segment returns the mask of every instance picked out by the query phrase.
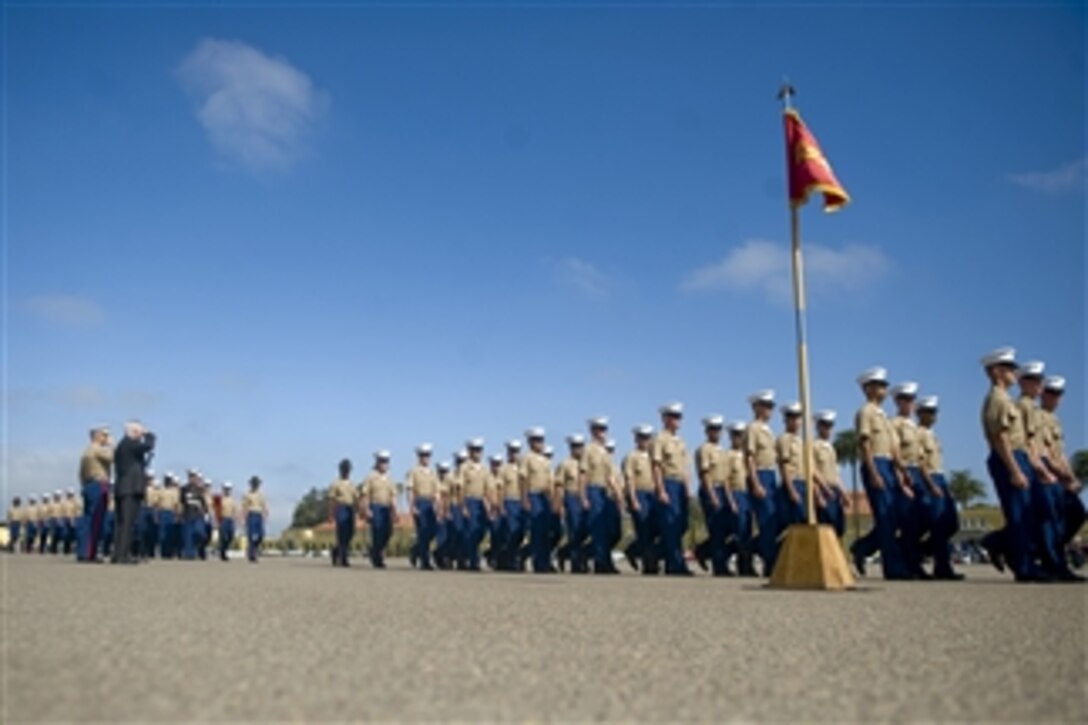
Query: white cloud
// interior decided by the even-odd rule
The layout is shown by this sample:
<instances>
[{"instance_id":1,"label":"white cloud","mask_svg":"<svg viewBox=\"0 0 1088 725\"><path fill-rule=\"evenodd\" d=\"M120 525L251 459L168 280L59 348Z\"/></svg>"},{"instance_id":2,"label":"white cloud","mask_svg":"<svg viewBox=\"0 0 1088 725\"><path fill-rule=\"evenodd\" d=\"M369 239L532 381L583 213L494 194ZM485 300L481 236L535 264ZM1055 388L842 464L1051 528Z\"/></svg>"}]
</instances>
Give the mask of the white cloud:
<instances>
[{"instance_id":1,"label":"white cloud","mask_svg":"<svg viewBox=\"0 0 1088 725\"><path fill-rule=\"evenodd\" d=\"M50 294L31 297L25 301L25 307L30 313L46 321L59 325L85 328L101 325L105 320L105 311L96 303L88 298L72 295Z\"/></svg>"},{"instance_id":2,"label":"white cloud","mask_svg":"<svg viewBox=\"0 0 1088 725\"><path fill-rule=\"evenodd\" d=\"M751 239L732 249L723 260L694 270L680 283L683 291L702 291L723 289L737 291L759 290L776 302L789 302L792 298L791 263L789 246L759 239ZM811 291L852 291L873 283L885 274L892 264L879 247L863 245L847 245L839 250L816 244L806 244L803 249L804 254L806 287Z\"/></svg>"},{"instance_id":3,"label":"white cloud","mask_svg":"<svg viewBox=\"0 0 1088 725\"><path fill-rule=\"evenodd\" d=\"M256 172L288 169L303 154L305 136L327 106L327 94L317 88L309 77L285 59L267 55L260 50L242 42L205 38L183 60L176 75L197 104L197 116L214 147L226 158Z\"/></svg>"},{"instance_id":4,"label":"white cloud","mask_svg":"<svg viewBox=\"0 0 1088 725\"><path fill-rule=\"evenodd\" d=\"M611 280L591 263L585 260L575 257L568 257L558 261L555 265L555 274L557 282L562 285L573 289L586 296L599 298L608 296L612 286Z\"/></svg>"},{"instance_id":5,"label":"white cloud","mask_svg":"<svg viewBox=\"0 0 1088 725\"><path fill-rule=\"evenodd\" d=\"M1059 193L1078 188L1084 185L1085 176L1088 171L1088 157L1069 162L1049 171L1044 171L1013 173L1007 175L1008 180L1015 184L1028 189L1046 193Z\"/></svg>"}]
</instances>

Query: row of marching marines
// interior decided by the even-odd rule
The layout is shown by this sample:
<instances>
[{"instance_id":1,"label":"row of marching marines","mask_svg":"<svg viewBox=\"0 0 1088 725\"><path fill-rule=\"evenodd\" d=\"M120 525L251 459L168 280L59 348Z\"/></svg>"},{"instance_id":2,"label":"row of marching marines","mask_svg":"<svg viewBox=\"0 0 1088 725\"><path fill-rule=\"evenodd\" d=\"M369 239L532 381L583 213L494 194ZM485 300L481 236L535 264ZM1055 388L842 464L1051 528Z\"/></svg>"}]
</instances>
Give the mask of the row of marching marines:
<instances>
[{"instance_id":1,"label":"row of marching marines","mask_svg":"<svg viewBox=\"0 0 1088 725\"><path fill-rule=\"evenodd\" d=\"M776 405L774 390L762 390L749 397L753 420L727 424L719 414L702 418L705 440L691 456L679 433L685 416L682 403L662 405L660 430L645 424L632 428L633 447L617 466L607 417L589 418L587 433L566 436L568 454L556 464L544 430L535 426L505 444L505 454L484 458L485 441L473 437L450 461L432 465L433 446L421 443L403 483L415 529L410 561L420 568L480 570L482 561L500 571L617 573L613 553L623 537L622 512L630 514L635 539L622 551L630 565L645 574L691 575L684 547L693 487L706 523L707 538L694 547L694 558L716 576L770 576L782 537L789 525L807 522L809 497L802 464L802 405L793 402L782 407L783 432L775 437L771 425ZM82 495L57 493L24 503L16 499L7 516L14 545L26 551L76 552L79 561L97 561L100 548L117 563L135 563L150 556L204 558L216 526L224 560L237 522L244 526L250 561L256 561L269 511L256 476L248 491L236 505L228 483L218 495L198 471L190 471L184 486L168 474L161 489L147 466L155 437L132 422L115 454L106 429L96 429L81 462ZM982 430L990 449L987 465L1005 517L1005 526L982 540L993 564L1023 582L1082 581L1068 566L1065 548L1086 521L1080 486L1066 456L1058 409L1067 384L1061 376L1046 376L1043 362L1017 363L1015 349L998 348L981 359L990 387L982 406ZM885 579L961 579L951 566L950 541L959 528L958 513L944 473L942 449L935 431L939 408L937 396L920 396L914 381L890 386L885 368L873 367L856 378L865 400L855 417L858 462L873 521L872 529L849 547L859 575L878 552ZM380 569L397 519L397 485L390 474L391 454L382 449L361 484L352 481L352 463L345 459L327 493L336 533L332 564L347 566L358 519L370 527L369 560ZM829 410L816 412L812 478L815 518L842 535L850 498L844 493L832 438L837 414ZM883 406L890 395L896 411L889 418ZM117 492L111 487L111 464L116 468Z\"/></svg>"},{"instance_id":2,"label":"row of marching marines","mask_svg":"<svg viewBox=\"0 0 1088 725\"><path fill-rule=\"evenodd\" d=\"M630 565L646 574L691 575L683 548L693 474L708 536L694 548L694 559L718 576L770 576L786 527L807 521L808 493L802 471L801 404L782 406L783 432L776 437L770 428L776 406L774 390L762 390L749 397L753 420L728 424L718 414L702 418L705 440L691 457L679 432L685 415L680 402L660 406L661 430L645 424L632 428L633 448L617 466L607 417L588 419L588 435L567 435L568 455L556 464L544 429L534 426L505 444L505 454L485 458L483 439L473 438L450 461L432 465L433 447L425 443L416 447L416 464L404 476L416 534L410 561L420 568L480 570L482 562L505 571L617 573L613 552L622 538L622 511L631 515L635 538L623 551ZM1084 523L1085 508L1063 448L1062 431L1056 412L1066 385L1062 377L1043 377L1043 363L1016 364L1012 348L1000 348L982 359L991 386L983 407L983 431L992 451L987 463L1008 524L983 542L997 568L1010 567L1018 581L1077 581L1064 556L1065 546ZM855 567L865 576L867 562L878 552L885 579L962 579L951 565L950 541L959 528L958 513L945 476L941 446L935 431L940 403L935 395L920 396L914 381L890 386L885 368L872 367L857 378L865 400L855 419L860 469L874 521L871 531L850 546ZM370 563L380 568L397 517L396 486L390 473L391 454L385 450L374 453L374 465L360 484L353 483L351 461L344 460L328 494L337 533L332 564L347 567L358 515L370 526ZM837 414L828 410L815 413L813 492L817 521L832 526L841 538L849 500L842 487L832 438ZM889 418L882 407L890 394L896 413ZM1008 390L1018 383L1021 397L1014 403Z\"/></svg>"}]
</instances>

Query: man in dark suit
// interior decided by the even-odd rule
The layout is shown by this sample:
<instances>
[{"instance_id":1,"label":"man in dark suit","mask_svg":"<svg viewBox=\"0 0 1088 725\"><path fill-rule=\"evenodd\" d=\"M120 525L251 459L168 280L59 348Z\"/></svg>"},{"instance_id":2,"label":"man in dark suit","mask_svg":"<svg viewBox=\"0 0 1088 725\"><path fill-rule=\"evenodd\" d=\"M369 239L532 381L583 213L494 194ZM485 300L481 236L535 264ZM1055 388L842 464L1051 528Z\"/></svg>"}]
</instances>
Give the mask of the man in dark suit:
<instances>
[{"instance_id":1,"label":"man in dark suit","mask_svg":"<svg viewBox=\"0 0 1088 725\"><path fill-rule=\"evenodd\" d=\"M118 445L114 454L116 481L114 488L116 518L114 548L111 563L133 564L139 561L133 554L133 544L136 522L146 491L146 466L155 445L155 437L153 433L146 431L141 423L134 421L126 424L124 437Z\"/></svg>"}]
</instances>

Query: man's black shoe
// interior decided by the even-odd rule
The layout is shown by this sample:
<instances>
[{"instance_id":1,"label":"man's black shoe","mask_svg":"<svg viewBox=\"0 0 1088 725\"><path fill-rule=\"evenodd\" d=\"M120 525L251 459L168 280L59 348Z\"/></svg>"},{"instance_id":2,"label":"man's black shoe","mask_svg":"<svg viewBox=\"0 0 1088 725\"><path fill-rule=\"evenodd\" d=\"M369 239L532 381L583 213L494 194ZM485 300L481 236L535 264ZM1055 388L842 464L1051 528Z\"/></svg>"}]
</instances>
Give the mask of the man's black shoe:
<instances>
[{"instance_id":1,"label":"man's black shoe","mask_svg":"<svg viewBox=\"0 0 1088 725\"><path fill-rule=\"evenodd\" d=\"M851 545L850 550L855 568L861 577L866 577L865 558L858 549L856 542Z\"/></svg>"},{"instance_id":2,"label":"man's black shoe","mask_svg":"<svg viewBox=\"0 0 1088 725\"><path fill-rule=\"evenodd\" d=\"M694 550L694 554L699 567L704 571L708 571L708 566L707 562L708 558L708 541L703 541L696 546Z\"/></svg>"}]
</instances>

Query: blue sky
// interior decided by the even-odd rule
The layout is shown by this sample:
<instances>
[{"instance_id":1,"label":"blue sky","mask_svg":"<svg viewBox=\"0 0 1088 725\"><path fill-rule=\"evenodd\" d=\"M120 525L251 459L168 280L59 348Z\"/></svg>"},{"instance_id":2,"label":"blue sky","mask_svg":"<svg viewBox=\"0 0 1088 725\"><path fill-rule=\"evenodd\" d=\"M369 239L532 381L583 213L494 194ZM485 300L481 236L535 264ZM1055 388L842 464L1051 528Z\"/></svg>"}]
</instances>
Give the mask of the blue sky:
<instances>
[{"instance_id":1,"label":"blue sky","mask_svg":"<svg viewBox=\"0 0 1088 725\"><path fill-rule=\"evenodd\" d=\"M710 411L747 419L746 395L763 386L796 397L780 110L773 96L784 73L799 87L798 106L855 202L836 216L806 207L801 225L810 260L810 325L814 402L850 420L859 402L854 375L874 363L941 396L947 466L985 474L977 413L985 387L977 358L995 345L1011 344L1070 380L1062 416L1071 446L1085 441L1085 10L1075 5L1012 9L481 6L75 9L7 7L5 19L6 484L8 496L71 486L88 425L139 416L162 436L157 470L198 466L217 481L264 476L278 527L302 491L328 482L343 455L366 467L372 450L389 447L401 472L416 441L431 440L445 457L470 435L484 435L490 448L534 423L546 426L556 442L592 414L609 414L623 450L630 430L670 398L687 403L689 444L698 443L697 418Z\"/></svg>"}]
</instances>

